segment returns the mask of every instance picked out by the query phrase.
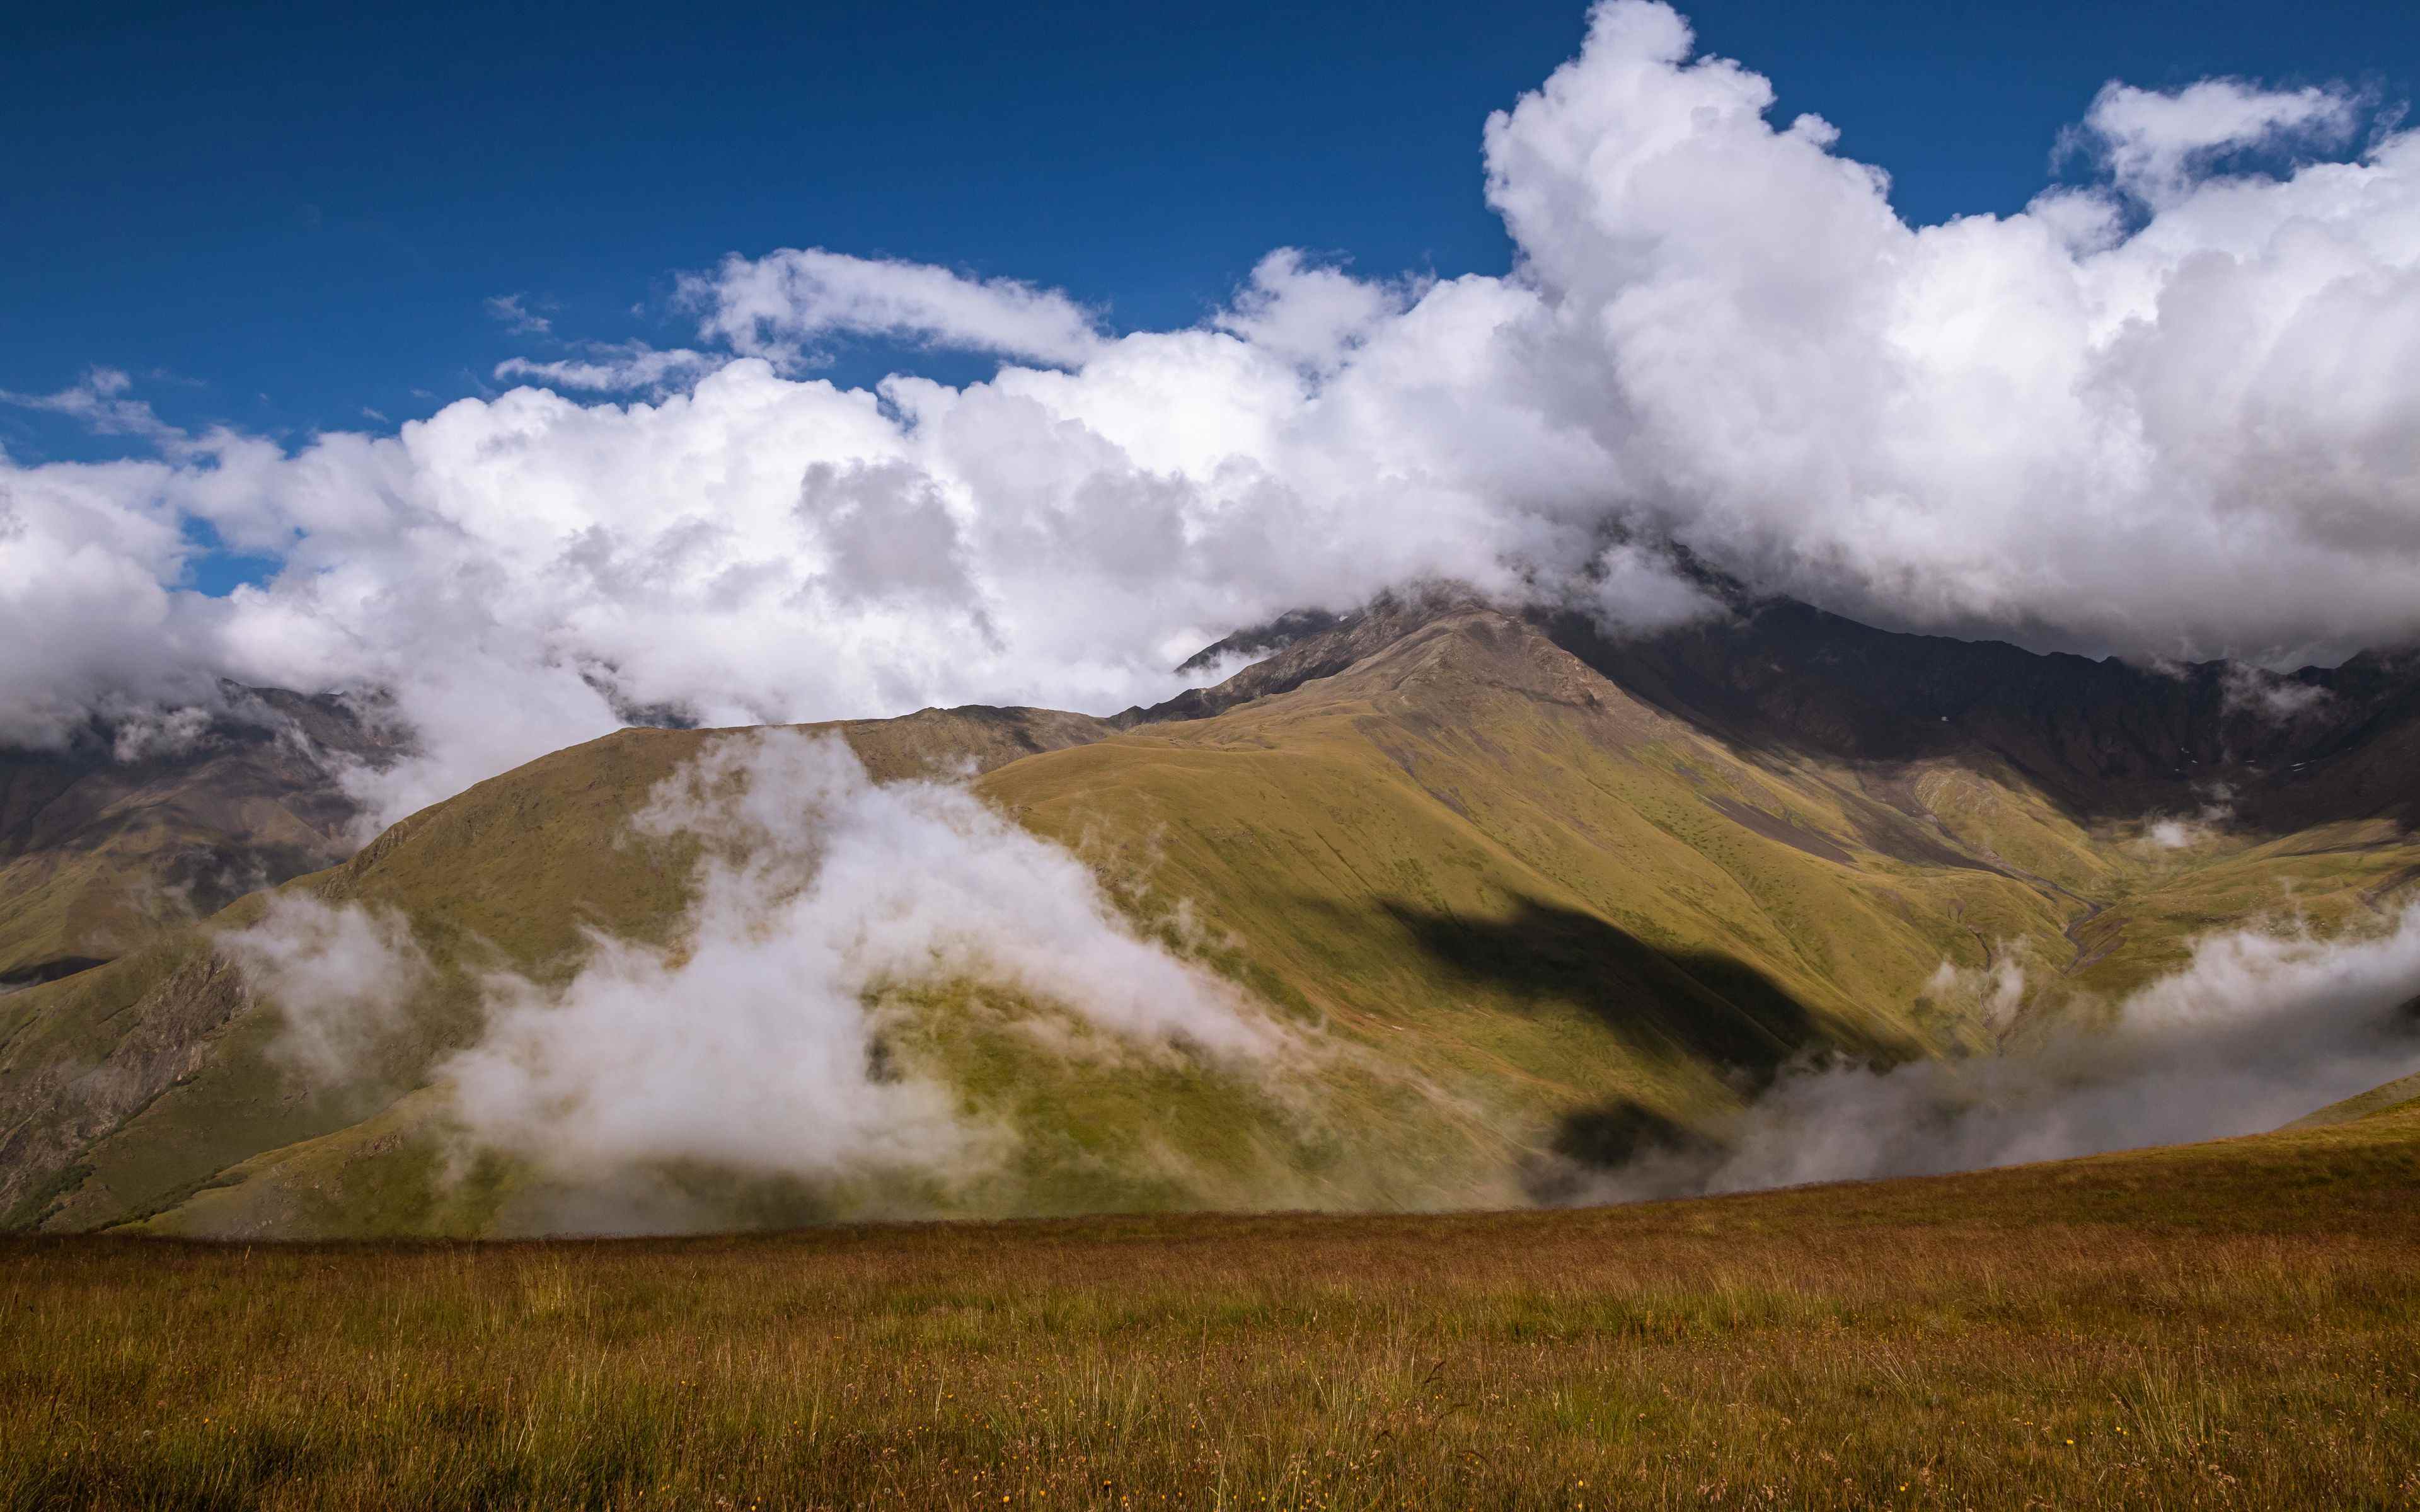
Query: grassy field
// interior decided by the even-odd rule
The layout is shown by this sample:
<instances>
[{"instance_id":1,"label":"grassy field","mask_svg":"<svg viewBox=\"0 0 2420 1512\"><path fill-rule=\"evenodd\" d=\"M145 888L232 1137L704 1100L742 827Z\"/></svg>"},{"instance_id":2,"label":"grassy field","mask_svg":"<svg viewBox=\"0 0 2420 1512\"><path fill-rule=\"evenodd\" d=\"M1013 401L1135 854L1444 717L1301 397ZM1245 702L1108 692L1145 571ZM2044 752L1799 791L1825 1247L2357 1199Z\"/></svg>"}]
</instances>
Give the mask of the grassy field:
<instances>
[{"instance_id":1,"label":"grassy field","mask_svg":"<svg viewBox=\"0 0 2420 1512\"><path fill-rule=\"evenodd\" d=\"M2279 1135L1968 1176L1609 1210L1415 1217L1156 1218L849 1227L740 1239L482 1244L242 1246L103 1238L13 1239L0 1247L0 1505L102 1507L1448 1506L2400 1506L2420 1502L2420 1111Z\"/></svg>"}]
</instances>

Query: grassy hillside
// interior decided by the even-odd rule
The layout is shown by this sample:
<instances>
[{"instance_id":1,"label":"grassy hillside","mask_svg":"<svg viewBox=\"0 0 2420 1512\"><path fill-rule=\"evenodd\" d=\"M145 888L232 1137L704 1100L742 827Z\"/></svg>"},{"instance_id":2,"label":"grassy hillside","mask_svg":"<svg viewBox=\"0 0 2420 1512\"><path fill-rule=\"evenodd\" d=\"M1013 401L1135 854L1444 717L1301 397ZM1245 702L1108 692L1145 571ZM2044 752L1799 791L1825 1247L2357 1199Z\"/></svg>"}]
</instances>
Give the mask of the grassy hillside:
<instances>
[{"instance_id":1,"label":"grassy hillside","mask_svg":"<svg viewBox=\"0 0 2420 1512\"><path fill-rule=\"evenodd\" d=\"M764 1225L857 1215L1042 1213L1201 1208L1431 1208L1510 1203L1719 1118L1785 1062L1827 1051L1891 1060L2029 1030L1980 1016L1982 970L2022 962L2038 1023L2089 1010L2179 963L2195 934L2291 903L2326 929L2373 921L2420 857L2394 823L2351 823L2280 837L2196 831L2160 844L2141 816L2083 820L1989 752L1923 753L1897 762L1807 754L1714 733L1630 694L1525 621L1471 603L1329 630L1193 702L1207 717L1113 726L1048 711L950 710L838 728L881 779L970 770L985 801L1084 856L1142 926L1237 980L1326 1057L1255 1079L1207 1067L1075 1060L1047 1049L1053 1009L968 980L893 984L871 1007L893 1025L885 1050L949 1085L964 1117L1007 1132L1015 1153L981 1182L796 1181L677 1172L706 1222ZM302 1083L268 1052L279 1021L210 942L260 918L258 897L147 953L0 1001L0 1217L18 1226L252 1234L512 1232L578 1226L582 1210L551 1177L459 1148L431 1069L480 1032L483 973L563 981L604 935L680 949L696 850L626 833L651 790L723 735L637 729L550 756L404 821L348 863L287 889L399 913L436 968L374 1067L339 1088Z\"/></svg>"},{"instance_id":2,"label":"grassy hillside","mask_svg":"<svg viewBox=\"0 0 2420 1512\"><path fill-rule=\"evenodd\" d=\"M440 1131L416 1124L407 1139L364 1122L419 1087L436 1059L476 1036L479 972L503 967L547 980L575 970L591 930L626 938L660 941L676 927L689 896L690 852L629 846L626 824L652 788L716 738L712 733L634 730L550 756L399 823L342 866L290 883L288 891L404 910L441 969L412 1009L414 1032L389 1046L375 1074L334 1088L298 1078L269 1053L281 1023L214 946L217 937L257 922L271 898L256 893L208 921L103 966L0 999L0 1224L89 1227L137 1220L189 1200L251 1159L349 1132L347 1169L365 1149L371 1160L347 1191L278 1214L300 1227L476 1227L493 1207L473 1207L471 1218L430 1218ZM833 726L879 779L957 774L1102 731L1097 722L1051 711L929 711L899 720Z\"/></svg>"},{"instance_id":3,"label":"grassy hillside","mask_svg":"<svg viewBox=\"0 0 2420 1512\"><path fill-rule=\"evenodd\" d=\"M86 1237L0 1241L1 1505L975 1507L1784 1506L2391 1506L2420 1499L2420 1115L2406 1112L2306 1132L1987 1173L1606 1210L1424 1216L1171 1217L831 1228L756 1238L477 1245L216 1246Z\"/></svg>"},{"instance_id":4,"label":"grassy hillside","mask_svg":"<svg viewBox=\"0 0 2420 1512\"><path fill-rule=\"evenodd\" d=\"M2396 1079L2316 1111L2288 1126L2291 1130L2317 1129L2381 1118L2386 1115L2409 1113L2420 1108L2420 1072Z\"/></svg>"}]
</instances>

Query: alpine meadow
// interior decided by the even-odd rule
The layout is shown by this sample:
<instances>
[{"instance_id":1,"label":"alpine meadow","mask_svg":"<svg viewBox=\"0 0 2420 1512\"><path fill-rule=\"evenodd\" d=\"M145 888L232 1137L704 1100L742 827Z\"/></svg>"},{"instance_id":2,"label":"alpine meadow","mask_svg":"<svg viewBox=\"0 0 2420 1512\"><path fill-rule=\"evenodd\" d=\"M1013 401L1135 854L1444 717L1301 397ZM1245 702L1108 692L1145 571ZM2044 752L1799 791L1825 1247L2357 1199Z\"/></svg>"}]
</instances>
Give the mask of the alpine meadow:
<instances>
[{"instance_id":1,"label":"alpine meadow","mask_svg":"<svg viewBox=\"0 0 2420 1512\"><path fill-rule=\"evenodd\" d=\"M2420 23L2355 4L2289 40L2230 2L2191 40L2131 14L1807 18L1758 0L1593 7L1192 14L783 11L695 22L505 7L465 51L443 17L162 10L45 20L0 71L0 121L29 151L0 358L0 1507L2382 1507L2420 1503L2420 131L2404 124ZM1477 140L1481 193L1404 160Z\"/></svg>"}]
</instances>

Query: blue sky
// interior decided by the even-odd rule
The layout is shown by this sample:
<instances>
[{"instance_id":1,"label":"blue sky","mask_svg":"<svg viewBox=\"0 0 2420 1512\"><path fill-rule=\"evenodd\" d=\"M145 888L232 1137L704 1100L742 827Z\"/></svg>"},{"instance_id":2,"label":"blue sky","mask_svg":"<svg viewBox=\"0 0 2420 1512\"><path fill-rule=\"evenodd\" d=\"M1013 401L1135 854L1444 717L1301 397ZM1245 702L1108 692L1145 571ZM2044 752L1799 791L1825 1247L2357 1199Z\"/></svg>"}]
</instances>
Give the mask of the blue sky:
<instances>
[{"instance_id":1,"label":"blue sky","mask_svg":"<svg viewBox=\"0 0 2420 1512\"><path fill-rule=\"evenodd\" d=\"M566 337L679 343L690 333L667 302L673 274L737 252L812 244L1062 285L1125 329L1198 320L1278 244L1346 255L1361 273L1501 271L1510 248L1481 195L1480 125L1576 49L1584 12L1570 0L1473 6L1388 5L715 7L703 22L652 7L503 5L454 15L348 15L329 7L63 7L16 17L1 62L0 390L51 392L97 363L128 370L163 417L184 425L219 420L281 438L401 421L488 386L495 362L551 348L489 314L489 297L519 293ZM1686 8L1706 46L1775 79L1781 117L1812 109L1843 129L1842 151L1889 170L1900 212L1915 222L2019 207L2044 183L2056 137L2109 77L2155 87L2224 73L2290 84L2349 79L2403 98L2420 53L2420 8L2380 2L2279 8L2255 4L1804 5L1710 0ZM21 461L122 450L57 418L0 409L0 443ZM844 354L835 377L878 375L896 353ZM969 360L918 360L943 378Z\"/></svg>"}]
</instances>

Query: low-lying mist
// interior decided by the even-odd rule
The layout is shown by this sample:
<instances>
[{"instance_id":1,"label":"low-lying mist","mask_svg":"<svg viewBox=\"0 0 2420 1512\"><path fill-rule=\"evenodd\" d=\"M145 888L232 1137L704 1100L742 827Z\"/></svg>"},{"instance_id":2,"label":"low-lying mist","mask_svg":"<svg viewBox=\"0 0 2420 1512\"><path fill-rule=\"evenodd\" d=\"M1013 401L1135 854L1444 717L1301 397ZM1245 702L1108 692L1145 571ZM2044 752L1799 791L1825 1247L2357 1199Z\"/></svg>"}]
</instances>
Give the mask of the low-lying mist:
<instances>
[{"instance_id":1,"label":"low-lying mist","mask_svg":"<svg viewBox=\"0 0 2420 1512\"><path fill-rule=\"evenodd\" d=\"M2069 1015L2039 1036L2014 1031L1991 1052L1885 1068L1806 1064L1788 1070L1725 1127L1671 1140L1584 1187L1584 1200L1626 1200L1973 1169L2264 1132L2420 1068L2420 905L2410 907L2379 934L2321 938L2300 923L2246 927L2201 938L2186 965L2123 999L2098 1025ZM1963 983L1986 1018L2006 1021L2025 995L2022 968L2007 961Z\"/></svg>"},{"instance_id":2,"label":"low-lying mist","mask_svg":"<svg viewBox=\"0 0 2420 1512\"><path fill-rule=\"evenodd\" d=\"M583 956L552 974L431 958L402 915L287 892L223 946L285 1018L271 1057L313 1086L437 1086L449 1171L494 1154L587 1204L557 1227L711 1227L729 1218L677 1196L697 1183L787 1182L858 1193L846 1211L1051 1211L1089 1205L1367 1207L1496 1205L1515 1200L1554 1105L1434 1085L1393 1052L1283 1017L1205 964L1182 913L1140 926L1084 861L946 781L875 782L841 740L768 730L721 739L654 789L626 838L659 864L693 867L689 905L658 944L592 933ZM2366 933L2320 938L2297 921L2206 936L2180 969L2117 1003L2028 1013L2040 993L2017 955L1931 984L1996 1043L1990 1051L1885 1067L1804 1063L1786 1070L1728 1120L1673 1135L1620 1166L1557 1172L1555 1200L1615 1201L1990 1166L2266 1131L2420 1066L2420 906ZM469 1010L432 1020L422 1009L448 995Z\"/></svg>"},{"instance_id":3,"label":"low-lying mist","mask_svg":"<svg viewBox=\"0 0 2420 1512\"><path fill-rule=\"evenodd\" d=\"M586 956L566 980L542 982L512 969L476 975L484 1026L471 1044L439 1057L430 1079L450 1092L449 1130L459 1152L501 1151L568 1188L645 1185L633 1173L689 1169L745 1178L912 1180L928 1191L985 1179L1014 1154L1016 1132L970 1112L946 1076L894 1048L921 997L953 994L961 1018L984 999L1018 1005L998 1020L1034 1057L1129 1071L1148 1066L1265 1087L1276 1052L1301 1065L1312 1050L1309 1030L1277 1023L1238 988L1140 933L1076 855L1013 824L961 786L924 780L876 785L845 742L776 730L725 738L660 784L630 823L630 844L695 844L693 900L664 947L592 933ZM223 943L286 1021L271 1055L320 1087L365 1076L413 1031L406 1003L438 974L403 918L376 908L281 894L257 924ZM624 1219L592 1208L590 1220L610 1227Z\"/></svg>"},{"instance_id":4,"label":"low-lying mist","mask_svg":"<svg viewBox=\"0 0 2420 1512\"><path fill-rule=\"evenodd\" d=\"M1076 856L1015 825L960 787L925 781L876 785L840 740L769 732L723 741L661 786L632 825L641 837L693 836L706 845L688 926L670 950L599 936L585 968L559 989L511 977L490 978L488 1035L444 1067L464 1122L477 1136L564 1169L682 1160L766 1172L809 1173L865 1163L957 1169L977 1156L987 1134L958 1119L950 1089L913 1068L888 1063L882 1047L888 989L970 982L1063 1009L1122 1050L1244 1059L1264 1057L1286 1038L1233 986L1138 934Z\"/></svg>"}]
</instances>

